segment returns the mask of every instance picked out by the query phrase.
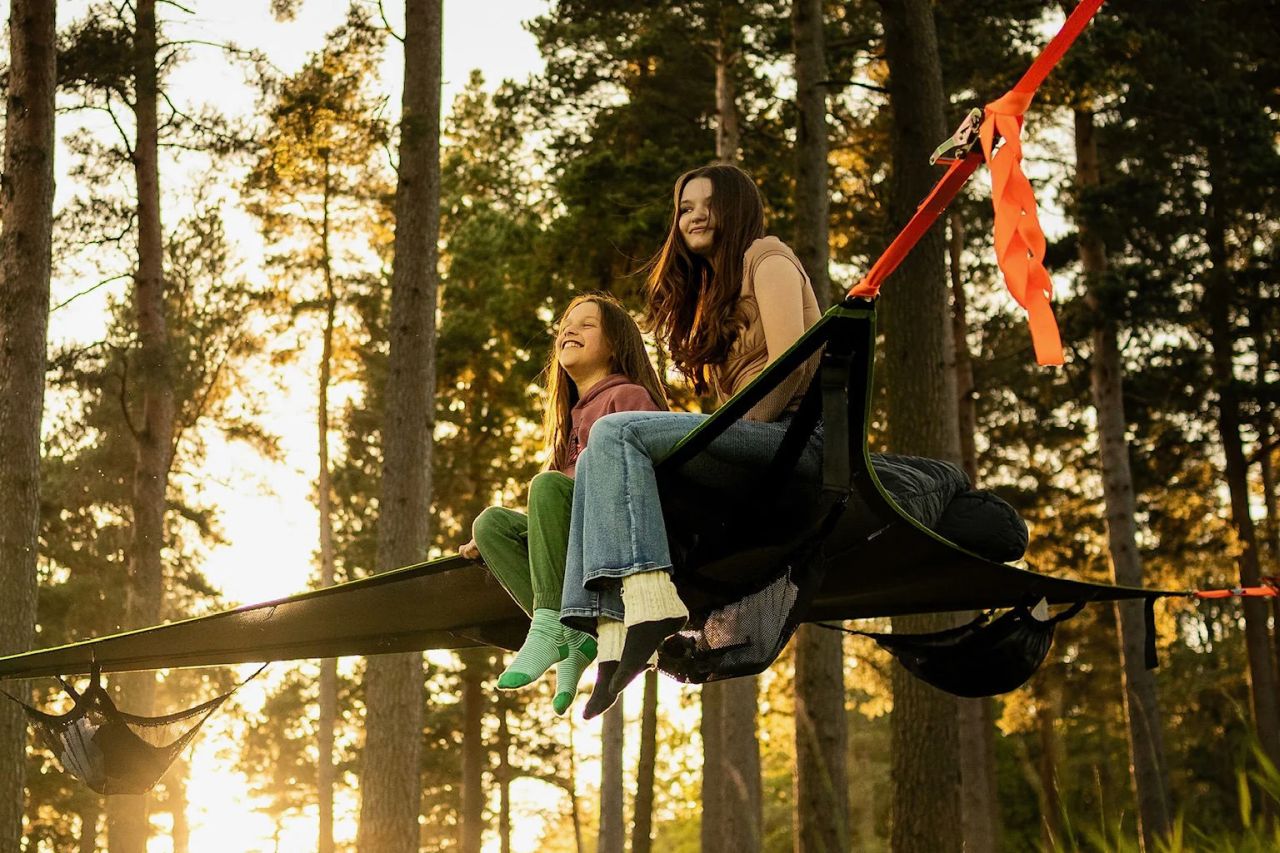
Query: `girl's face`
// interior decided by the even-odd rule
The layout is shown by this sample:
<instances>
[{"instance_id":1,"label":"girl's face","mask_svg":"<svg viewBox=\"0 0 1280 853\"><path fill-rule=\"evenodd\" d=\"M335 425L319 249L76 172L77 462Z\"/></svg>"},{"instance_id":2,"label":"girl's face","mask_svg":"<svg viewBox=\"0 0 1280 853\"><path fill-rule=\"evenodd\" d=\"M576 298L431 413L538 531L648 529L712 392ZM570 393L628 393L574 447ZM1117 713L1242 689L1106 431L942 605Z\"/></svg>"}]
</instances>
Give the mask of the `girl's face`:
<instances>
[{"instance_id":1,"label":"girl's face","mask_svg":"<svg viewBox=\"0 0 1280 853\"><path fill-rule=\"evenodd\" d=\"M601 313L598 304L592 301L584 301L573 307L563 319L555 341L558 362L575 381L596 372L608 369L612 356L612 350L603 332Z\"/></svg>"},{"instance_id":2,"label":"girl's face","mask_svg":"<svg viewBox=\"0 0 1280 853\"><path fill-rule=\"evenodd\" d=\"M679 207L678 228L687 248L693 253L704 256L709 254L714 244L716 224L710 206L713 188L710 179L703 177L698 177L687 181L682 190Z\"/></svg>"}]
</instances>

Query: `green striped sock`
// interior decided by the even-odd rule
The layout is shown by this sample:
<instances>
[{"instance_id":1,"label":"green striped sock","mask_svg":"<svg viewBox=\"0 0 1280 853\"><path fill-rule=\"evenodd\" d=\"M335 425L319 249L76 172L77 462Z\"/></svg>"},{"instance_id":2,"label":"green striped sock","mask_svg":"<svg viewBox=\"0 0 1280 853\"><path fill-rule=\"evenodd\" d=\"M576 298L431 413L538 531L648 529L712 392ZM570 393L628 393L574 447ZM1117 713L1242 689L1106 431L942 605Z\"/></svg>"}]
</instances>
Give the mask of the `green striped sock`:
<instances>
[{"instance_id":1,"label":"green striped sock","mask_svg":"<svg viewBox=\"0 0 1280 853\"><path fill-rule=\"evenodd\" d=\"M553 707L557 715L562 715L566 712L576 696L578 683L587 666L595 659L597 651L597 641L589 635L572 629L565 629L564 638L569 650L568 656L556 665L556 692L553 698Z\"/></svg>"},{"instance_id":2,"label":"green striped sock","mask_svg":"<svg viewBox=\"0 0 1280 853\"><path fill-rule=\"evenodd\" d=\"M559 620L559 612L551 609L536 609L525 641L515 658L498 679L498 689L512 690L529 685L554 665L565 659L569 651L564 642L564 629Z\"/></svg>"}]
</instances>

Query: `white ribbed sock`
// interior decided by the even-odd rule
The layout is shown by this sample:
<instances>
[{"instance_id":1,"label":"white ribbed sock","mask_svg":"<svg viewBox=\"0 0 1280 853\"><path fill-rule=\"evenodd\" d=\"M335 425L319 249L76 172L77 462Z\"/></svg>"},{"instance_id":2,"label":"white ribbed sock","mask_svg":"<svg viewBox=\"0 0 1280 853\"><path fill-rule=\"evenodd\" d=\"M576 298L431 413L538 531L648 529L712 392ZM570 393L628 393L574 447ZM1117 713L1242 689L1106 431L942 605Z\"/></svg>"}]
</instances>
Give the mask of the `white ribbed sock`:
<instances>
[{"instance_id":1,"label":"white ribbed sock","mask_svg":"<svg viewBox=\"0 0 1280 853\"><path fill-rule=\"evenodd\" d=\"M656 622L673 619L687 619L689 613L667 571L655 570L633 574L623 579L622 590L625 606L625 626L629 628L642 622Z\"/></svg>"}]
</instances>

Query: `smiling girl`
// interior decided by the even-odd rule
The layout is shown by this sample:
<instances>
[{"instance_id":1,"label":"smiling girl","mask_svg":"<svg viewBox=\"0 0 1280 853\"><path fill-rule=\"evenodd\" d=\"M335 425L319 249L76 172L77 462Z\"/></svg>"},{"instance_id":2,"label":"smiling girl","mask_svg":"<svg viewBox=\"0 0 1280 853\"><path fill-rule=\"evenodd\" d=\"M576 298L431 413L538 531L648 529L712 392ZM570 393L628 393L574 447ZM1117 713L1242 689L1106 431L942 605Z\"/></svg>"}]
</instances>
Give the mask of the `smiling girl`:
<instances>
[{"instance_id":1,"label":"smiling girl","mask_svg":"<svg viewBox=\"0 0 1280 853\"><path fill-rule=\"evenodd\" d=\"M743 388L819 319L821 313L811 284L796 255L777 238L765 235L763 202L753 179L735 165L714 164L683 174L675 184L673 217L666 241L651 263L648 276L649 314L661 344L698 393L714 392L721 404ZM592 452L580 468L575 492L562 619L568 627L598 633L600 661L597 684L583 715L589 718L603 712L650 660L663 640L683 627L689 615L671 579L672 563L653 466L708 415L663 412L616 414L597 423ZM712 443L699 462L686 465L682 474L730 494L748 492L753 481L772 458L819 364L815 355ZM816 475L821 456L820 429L803 450L796 468L809 476Z\"/></svg>"},{"instance_id":2,"label":"smiling girl","mask_svg":"<svg viewBox=\"0 0 1280 853\"><path fill-rule=\"evenodd\" d=\"M545 437L550 456L547 470L537 475L529 485L527 514L496 506L484 510L473 523L473 539L459 549L463 557L482 558L492 573L533 621L521 650L499 678L499 689L516 689L531 684L552 666L556 667L556 690L552 705L562 715L573 701L581 674L596 656L596 641L586 633L564 627L559 621L575 472L581 452L586 448L593 425L606 414L629 411L661 411L667 408L665 395L634 320L617 300L604 294L589 294L575 298L559 321L547 367Z\"/></svg>"}]
</instances>

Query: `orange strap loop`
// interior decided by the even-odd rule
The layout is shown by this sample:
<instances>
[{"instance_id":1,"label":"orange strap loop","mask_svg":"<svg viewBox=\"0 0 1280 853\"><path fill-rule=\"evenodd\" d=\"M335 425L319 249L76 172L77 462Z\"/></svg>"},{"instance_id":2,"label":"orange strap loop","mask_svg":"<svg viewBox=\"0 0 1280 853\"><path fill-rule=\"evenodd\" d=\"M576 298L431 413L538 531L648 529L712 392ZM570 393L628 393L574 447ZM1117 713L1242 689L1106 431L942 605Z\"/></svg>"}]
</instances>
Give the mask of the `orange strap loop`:
<instances>
[{"instance_id":1,"label":"orange strap loop","mask_svg":"<svg viewBox=\"0 0 1280 853\"><path fill-rule=\"evenodd\" d=\"M1280 592L1275 585L1267 584L1262 586L1244 587L1237 587L1229 589L1199 590L1192 593L1195 598L1203 600L1210 599L1220 599L1236 597L1279 597Z\"/></svg>"},{"instance_id":2,"label":"orange strap loop","mask_svg":"<svg viewBox=\"0 0 1280 853\"><path fill-rule=\"evenodd\" d=\"M1037 360L1039 364L1063 364L1063 354L1058 328L1050 304L1053 284L1043 264L1045 242L1031 185L1022 170L1021 130L1025 113L1037 89L1100 7L1104 0L1083 0L1011 91L985 106L979 134L982 152L990 168L995 219L994 238L997 261L1012 296L1028 312L1028 321ZM955 196L977 167L979 156L974 151L953 162L908 223L864 278L848 292L849 297L875 298L884 279L888 277Z\"/></svg>"}]
</instances>

